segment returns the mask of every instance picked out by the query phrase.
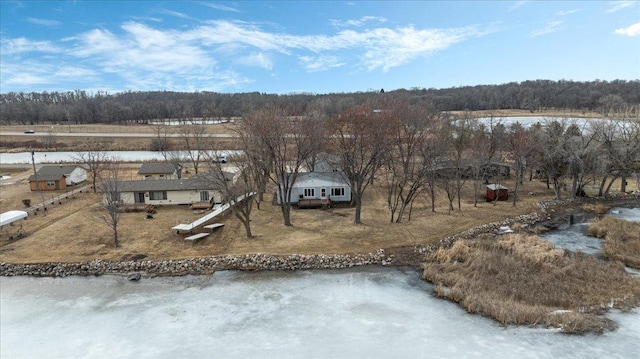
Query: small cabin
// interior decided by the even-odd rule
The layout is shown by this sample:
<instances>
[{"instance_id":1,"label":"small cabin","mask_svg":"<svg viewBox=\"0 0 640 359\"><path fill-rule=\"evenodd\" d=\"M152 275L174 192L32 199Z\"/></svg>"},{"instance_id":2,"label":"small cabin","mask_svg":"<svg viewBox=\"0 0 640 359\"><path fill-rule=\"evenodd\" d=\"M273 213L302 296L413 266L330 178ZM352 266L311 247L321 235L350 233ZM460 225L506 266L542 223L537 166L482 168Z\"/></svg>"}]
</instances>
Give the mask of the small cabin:
<instances>
[{"instance_id":1,"label":"small cabin","mask_svg":"<svg viewBox=\"0 0 640 359\"><path fill-rule=\"evenodd\" d=\"M504 201L508 200L509 195L508 188L499 184L490 184L486 186L486 202L499 201Z\"/></svg>"},{"instance_id":2,"label":"small cabin","mask_svg":"<svg viewBox=\"0 0 640 359\"><path fill-rule=\"evenodd\" d=\"M59 165L57 166L43 166L37 171L35 175L31 175L29 178L30 187L31 191L47 191L64 190L67 186L71 186L83 182L87 180L87 172L83 167L74 165Z\"/></svg>"}]
</instances>

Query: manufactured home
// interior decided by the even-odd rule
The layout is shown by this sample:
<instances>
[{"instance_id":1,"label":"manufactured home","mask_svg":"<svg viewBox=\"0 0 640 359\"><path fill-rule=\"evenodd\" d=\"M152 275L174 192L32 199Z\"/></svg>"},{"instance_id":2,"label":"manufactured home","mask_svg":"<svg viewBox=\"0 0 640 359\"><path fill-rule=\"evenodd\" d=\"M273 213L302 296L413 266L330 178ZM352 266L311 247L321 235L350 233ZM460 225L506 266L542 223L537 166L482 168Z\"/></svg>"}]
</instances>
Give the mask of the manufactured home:
<instances>
[{"instance_id":1,"label":"manufactured home","mask_svg":"<svg viewBox=\"0 0 640 359\"><path fill-rule=\"evenodd\" d=\"M299 205L312 203L325 201L325 203L346 202L351 202L351 188L348 181L340 171L334 171L330 172L309 172L299 173L291 191L290 203ZM277 201L280 205L280 199L277 195Z\"/></svg>"},{"instance_id":2,"label":"manufactured home","mask_svg":"<svg viewBox=\"0 0 640 359\"><path fill-rule=\"evenodd\" d=\"M214 188L212 184L199 178L190 178L188 179L143 180L133 181L123 181L119 182L120 201L124 205L141 204L164 205L178 205L191 204L199 202L222 203L222 195L220 191Z\"/></svg>"}]
</instances>

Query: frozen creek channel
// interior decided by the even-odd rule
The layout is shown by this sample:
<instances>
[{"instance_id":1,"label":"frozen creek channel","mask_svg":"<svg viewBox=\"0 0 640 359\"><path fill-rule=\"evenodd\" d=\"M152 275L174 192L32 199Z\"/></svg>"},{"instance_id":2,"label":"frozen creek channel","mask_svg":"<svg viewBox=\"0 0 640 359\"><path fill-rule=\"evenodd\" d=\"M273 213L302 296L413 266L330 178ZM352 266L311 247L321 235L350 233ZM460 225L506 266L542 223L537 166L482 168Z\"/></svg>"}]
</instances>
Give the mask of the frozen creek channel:
<instances>
[{"instance_id":1,"label":"frozen creek channel","mask_svg":"<svg viewBox=\"0 0 640 359\"><path fill-rule=\"evenodd\" d=\"M145 279L131 283L121 276L51 278L18 277L0 277L0 358L349 358L640 358L640 309L630 313L611 312L607 314L620 325L618 330L600 335L569 336L552 329L522 327L503 327L490 319L468 314L457 304L433 297L431 285L421 280L419 272L406 268L365 267L346 270L285 272L218 272L211 276L195 276ZM582 229L575 226L546 236L560 247L576 250L590 249L595 255L599 243L577 239ZM614 209L614 216L640 221L640 209Z\"/></svg>"}]
</instances>

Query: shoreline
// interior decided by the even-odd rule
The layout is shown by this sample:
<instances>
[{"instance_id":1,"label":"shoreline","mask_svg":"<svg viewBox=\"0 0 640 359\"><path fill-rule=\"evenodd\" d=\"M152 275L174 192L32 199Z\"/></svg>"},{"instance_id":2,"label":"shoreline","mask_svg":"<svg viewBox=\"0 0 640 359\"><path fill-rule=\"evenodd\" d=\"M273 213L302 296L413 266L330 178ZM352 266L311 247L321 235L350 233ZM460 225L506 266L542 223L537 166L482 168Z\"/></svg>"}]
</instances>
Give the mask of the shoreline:
<instances>
[{"instance_id":1,"label":"shoreline","mask_svg":"<svg viewBox=\"0 0 640 359\"><path fill-rule=\"evenodd\" d=\"M532 231L535 225L544 225L545 222L557 220L585 204L602 203L610 207L621 206L636 206L640 204L638 193L611 195L605 198L586 198L542 201L538 203L538 211L471 228L459 233L442 239L431 246L395 247L377 250L372 253L324 254L312 254L268 255L259 253L242 255L219 255L158 261L141 260L112 261L97 259L80 262L0 263L0 276L64 277L73 275L86 276L92 275L97 276L109 274L126 275L135 274L134 279L162 276L208 275L220 270L259 271L265 270L274 271L280 270L284 271L318 269L339 269L370 265L395 266L411 266L418 269L426 256L441 247L449 247L459 239L472 239L482 234L490 234L497 235L500 227L511 226L517 223L527 231Z\"/></svg>"}]
</instances>

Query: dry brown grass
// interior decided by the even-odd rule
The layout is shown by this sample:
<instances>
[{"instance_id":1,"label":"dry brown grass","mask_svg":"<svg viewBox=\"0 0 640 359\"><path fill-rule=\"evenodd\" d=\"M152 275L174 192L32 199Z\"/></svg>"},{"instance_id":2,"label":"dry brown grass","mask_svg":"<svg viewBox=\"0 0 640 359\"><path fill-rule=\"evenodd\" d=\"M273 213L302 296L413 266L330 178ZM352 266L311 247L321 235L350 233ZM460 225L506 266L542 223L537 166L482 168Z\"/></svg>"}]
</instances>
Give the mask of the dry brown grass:
<instances>
[{"instance_id":1,"label":"dry brown grass","mask_svg":"<svg viewBox=\"0 0 640 359\"><path fill-rule=\"evenodd\" d=\"M618 260L630 267L636 268L640 268L640 223L622 220L610 217L606 217L595 221L587 229L587 234L599 238L605 238L605 242L603 248L603 254L608 258L612 260Z\"/></svg>"},{"instance_id":2,"label":"dry brown grass","mask_svg":"<svg viewBox=\"0 0 640 359\"><path fill-rule=\"evenodd\" d=\"M115 260L140 255L152 259L164 259L196 257L218 254L294 254L372 252L380 248L389 249L418 245L428 245L472 227L535 211L537 201L553 196L538 182L525 183L539 195L523 197L516 208L509 202L488 203L480 202L477 207L473 207L471 184L464 190L462 210L447 214L445 195L439 192L436 213L432 213L428 197L420 198L414 206L411 221L390 224L385 192L375 185L365 195L362 218L363 225L353 225L354 208L348 207L332 208L328 210L292 210L293 227L283 227L280 209L269 202L262 203L260 210L254 209L252 216L252 228L255 238L245 239L243 226L231 215L215 221L226 225L198 243L185 243L183 234L177 234L170 228L179 223L189 223L199 217L185 206L159 206L153 220L145 220L145 213L123 213L119 234L121 246L116 250L112 245L112 235L107 227L99 218L98 198L90 199L80 211L66 204L51 209L47 217L52 219L57 212L55 222L41 223L30 218L23 225L30 236L13 242L1 240L0 261L13 262L85 261L97 258ZM21 199L28 194L36 203L37 195L29 192L26 178L11 191L2 191L2 211L22 208Z\"/></svg>"},{"instance_id":3,"label":"dry brown grass","mask_svg":"<svg viewBox=\"0 0 640 359\"><path fill-rule=\"evenodd\" d=\"M602 215L606 213L610 208L608 205L600 203L588 203L590 204L585 204L581 206L584 211L593 213L597 215Z\"/></svg>"},{"instance_id":4,"label":"dry brown grass","mask_svg":"<svg viewBox=\"0 0 640 359\"><path fill-rule=\"evenodd\" d=\"M607 310L610 305L620 308L638 305L640 301L640 280L627 274L620 263L606 262L581 253L570 256L563 250L556 249L549 243L538 238L514 234L497 239L487 238L470 241L458 241L450 248L437 250L424 265L424 278L436 284L436 294L460 303L470 312L489 316L503 324L538 324L560 328L567 333L600 332L615 328L615 323L598 315Z\"/></svg>"}]
</instances>

